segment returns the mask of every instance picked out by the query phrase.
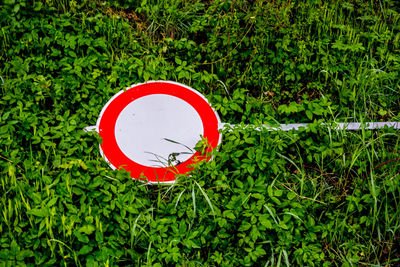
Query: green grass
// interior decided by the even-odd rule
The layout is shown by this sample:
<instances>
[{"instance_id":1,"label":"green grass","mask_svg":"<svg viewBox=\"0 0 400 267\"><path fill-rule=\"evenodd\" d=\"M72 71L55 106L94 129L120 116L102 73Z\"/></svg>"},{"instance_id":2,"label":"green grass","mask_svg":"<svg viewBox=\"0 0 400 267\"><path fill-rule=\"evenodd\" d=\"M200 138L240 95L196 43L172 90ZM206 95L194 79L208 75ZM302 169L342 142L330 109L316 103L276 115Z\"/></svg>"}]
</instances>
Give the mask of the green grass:
<instances>
[{"instance_id":1,"label":"green grass","mask_svg":"<svg viewBox=\"0 0 400 267\"><path fill-rule=\"evenodd\" d=\"M128 265L237 266L397 266L400 262L400 133L392 129L348 132L321 126L321 122L399 121L400 99L400 9L395 1L210 1L137 1L133 0L97 1L35 1L7 0L0 7L0 266L72 265L105 266ZM223 141L210 162L200 162L190 176L179 176L176 185L152 186L131 179L128 173L110 169L99 153L99 135L82 131L85 126L94 125L103 106L114 94L132 84L159 79L176 81L189 85L206 95L225 123L261 124L311 122L310 128L294 132L262 132L236 129L224 132Z\"/></svg>"}]
</instances>

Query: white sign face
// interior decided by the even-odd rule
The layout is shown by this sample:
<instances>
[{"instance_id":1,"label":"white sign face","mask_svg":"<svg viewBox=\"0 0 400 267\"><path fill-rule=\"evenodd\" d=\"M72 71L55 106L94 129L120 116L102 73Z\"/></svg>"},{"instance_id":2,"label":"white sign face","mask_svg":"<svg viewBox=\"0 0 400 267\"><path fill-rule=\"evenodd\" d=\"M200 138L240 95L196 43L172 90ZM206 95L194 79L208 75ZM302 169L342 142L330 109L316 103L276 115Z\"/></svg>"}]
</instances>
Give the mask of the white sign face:
<instances>
[{"instance_id":1,"label":"white sign face","mask_svg":"<svg viewBox=\"0 0 400 267\"><path fill-rule=\"evenodd\" d=\"M170 163L179 163L188 160L195 152L194 148L198 141L200 141L203 134L203 124L200 117L194 108L189 104L183 100L174 96L163 94L155 94L142 97L132 102L125 107L119 115L115 127L115 135L118 146L127 157L141 165L151 167L164 167Z\"/></svg>"},{"instance_id":2,"label":"white sign face","mask_svg":"<svg viewBox=\"0 0 400 267\"><path fill-rule=\"evenodd\" d=\"M176 174L186 173L192 169L191 164L203 159L210 159L209 155L199 153L193 149L202 138L207 143L205 151L210 152L219 145L222 136L219 132L220 120L217 113L212 109L205 97L195 90L187 86L178 83L166 81L157 81L132 86L125 91L121 91L111 98L104 107L100 114L96 127L103 140L100 146L101 153L113 169L122 168L130 172L132 177L146 180L151 183L166 182L174 182Z\"/></svg>"}]
</instances>

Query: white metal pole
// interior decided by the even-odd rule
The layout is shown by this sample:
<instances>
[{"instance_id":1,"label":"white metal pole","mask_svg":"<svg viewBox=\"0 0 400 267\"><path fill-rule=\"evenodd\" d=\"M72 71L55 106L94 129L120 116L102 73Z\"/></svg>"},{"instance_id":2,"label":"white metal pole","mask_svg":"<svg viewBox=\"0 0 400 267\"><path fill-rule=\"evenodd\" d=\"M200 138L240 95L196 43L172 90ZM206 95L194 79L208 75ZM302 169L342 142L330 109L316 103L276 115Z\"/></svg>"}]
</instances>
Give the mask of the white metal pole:
<instances>
[{"instance_id":1,"label":"white metal pole","mask_svg":"<svg viewBox=\"0 0 400 267\"><path fill-rule=\"evenodd\" d=\"M364 129L368 130L385 128L385 126L396 129L400 129L400 122L372 122L360 123L353 122L349 123L333 123L331 128L338 130L359 130ZM230 129L241 128L250 128L254 127L254 130L259 130L264 129L268 131L273 131L280 130L284 131L297 130L302 127L306 127L311 123L302 123L284 124L280 124L280 126L271 126L265 124L259 127L255 127L252 125L247 125L243 126L227 123L222 123L220 128L226 128ZM328 125L330 124L322 123L322 125Z\"/></svg>"}]
</instances>

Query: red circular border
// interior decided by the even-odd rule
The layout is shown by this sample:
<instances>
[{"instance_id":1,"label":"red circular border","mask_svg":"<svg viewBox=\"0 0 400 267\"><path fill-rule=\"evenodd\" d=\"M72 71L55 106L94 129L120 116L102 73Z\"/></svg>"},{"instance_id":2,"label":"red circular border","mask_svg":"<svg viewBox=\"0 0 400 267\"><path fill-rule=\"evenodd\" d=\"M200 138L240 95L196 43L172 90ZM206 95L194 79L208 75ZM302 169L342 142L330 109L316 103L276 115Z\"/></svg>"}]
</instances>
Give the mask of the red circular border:
<instances>
[{"instance_id":1,"label":"red circular border","mask_svg":"<svg viewBox=\"0 0 400 267\"><path fill-rule=\"evenodd\" d=\"M177 166L162 168L150 167L139 164L133 161L124 154L119 147L116 141L115 132L115 126L119 115L126 106L132 102L144 96L155 94L165 94L177 97L183 100L192 106L199 115L202 121L204 131L203 135L207 140L210 145L206 152L209 152L217 146L219 142L220 136L218 129L219 120L215 112L203 97L192 89L186 88L185 86L174 83L164 82L151 82L134 86L117 96L108 103L103 111L98 124L99 133L103 140L101 147L104 156L109 161L111 165L117 168L122 168L131 173L131 177L136 178L142 178L152 183L163 182L171 182L175 181L175 175L185 173L191 170L189 165L199 160L210 158L203 156L197 152L187 160Z\"/></svg>"}]
</instances>

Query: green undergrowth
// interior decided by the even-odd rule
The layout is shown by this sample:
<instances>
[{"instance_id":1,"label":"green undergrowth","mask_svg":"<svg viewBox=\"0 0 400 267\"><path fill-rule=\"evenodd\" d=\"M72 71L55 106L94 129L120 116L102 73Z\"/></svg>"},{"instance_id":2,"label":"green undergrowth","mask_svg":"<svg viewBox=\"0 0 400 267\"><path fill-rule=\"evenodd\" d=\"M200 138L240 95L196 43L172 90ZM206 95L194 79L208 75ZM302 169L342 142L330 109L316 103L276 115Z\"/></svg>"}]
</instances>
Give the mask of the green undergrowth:
<instances>
[{"instance_id":1,"label":"green undergrowth","mask_svg":"<svg viewBox=\"0 0 400 267\"><path fill-rule=\"evenodd\" d=\"M152 1L115 0L111 1L24 1L8 0L0 5L0 250L0 266L40 266L61 265L114 266L118 265L245 266L395 266L400 263L400 169L399 132L392 129L350 132L334 130L319 124L337 122L400 121L400 10L396 1ZM177 183L165 186L152 186L133 180L125 171L112 171L100 155L98 145L101 140L96 134L83 132L84 127L95 124L103 105L117 92L133 84L150 80L171 80L186 84L205 94L224 122L240 124L311 122L310 128L287 132L268 132L236 129L223 132L223 141L210 162L199 162L191 175L178 177Z\"/></svg>"}]
</instances>

